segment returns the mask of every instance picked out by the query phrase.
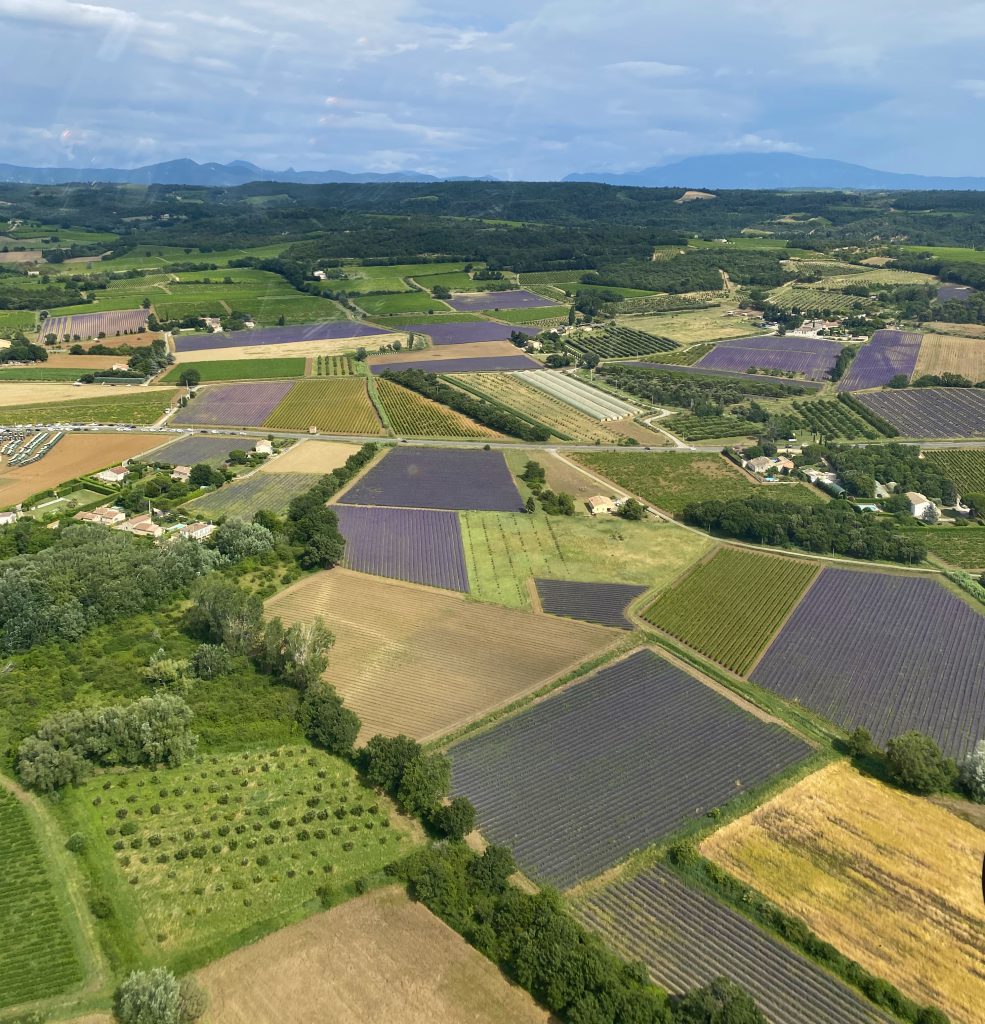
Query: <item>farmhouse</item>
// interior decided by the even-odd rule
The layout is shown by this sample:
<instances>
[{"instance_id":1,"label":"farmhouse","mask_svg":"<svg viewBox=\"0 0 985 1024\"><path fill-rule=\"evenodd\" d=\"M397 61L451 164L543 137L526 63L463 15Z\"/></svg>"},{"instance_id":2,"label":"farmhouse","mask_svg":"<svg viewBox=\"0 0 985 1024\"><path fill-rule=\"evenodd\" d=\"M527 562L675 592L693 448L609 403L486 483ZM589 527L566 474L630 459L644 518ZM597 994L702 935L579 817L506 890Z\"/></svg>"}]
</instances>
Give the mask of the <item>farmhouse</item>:
<instances>
[{"instance_id":1,"label":"farmhouse","mask_svg":"<svg viewBox=\"0 0 985 1024\"><path fill-rule=\"evenodd\" d=\"M17 521L19 513L15 511L7 511L5 512L0 512L0 526L10 525Z\"/></svg>"},{"instance_id":2,"label":"farmhouse","mask_svg":"<svg viewBox=\"0 0 985 1024\"><path fill-rule=\"evenodd\" d=\"M593 515L597 515L603 513L611 513L615 511L617 507L617 503L612 499L601 495L595 495L590 497L586 501L586 505L589 511Z\"/></svg>"},{"instance_id":3,"label":"farmhouse","mask_svg":"<svg viewBox=\"0 0 985 1024\"><path fill-rule=\"evenodd\" d=\"M254 446L254 452L258 454L271 455L273 452L273 447L272 442L266 439L261 439L256 442Z\"/></svg>"},{"instance_id":4,"label":"farmhouse","mask_svg":"<svg viewBox=\"0 0 985 1024\"><path fill-rule=\"evenodd\" d=\"M158 538L164 534L164 528L153 522L149 513L143 513L122 522L117 528L123 531L139 536Z\"/></svg>"},{"instance_id":5,"label":"farmhouse","mask_svg":"<svg viewBox=\"0 0 985 1024\"><path fill-rule=\"evenodd\" d=\"M188 524L184 527L183 534L188 538L193 540L200 541L207 539L217 528L214 524L197 521Z\"/></svg>"},{"instance_id":6,"label":"farmhouse","mask_svg":"<svg viewBox=\"0 0 985 1024\"><path fill-rule=\"evenodd\" d=\"M778 457L760 456L743 462L744 468L758 475L765 475L772 472L789 472L794 469L794 463L786 457Z\"/></svg>"},{"instance_id":7,"label":"farmhouse","mask_svg":"<svg viewBox=\"0 0 985 1024\"><path fill-rule=\"evenodd\" d=\"M932 515L940 511L933 502L920 492L908 491L905 495L909 503L910 511L911 515L916 518L921 518L929 512Z\"/></svg>"},{"instance_id":8,"label":"farmhouse","mask_svg":"<svg viewBox=\"0 0 985 1024\"><path fill-rule=\"evenodd\" d=\"M123 465L104 470L96 474L95 478L103 482L114 484L122 483L126 478L128 471Z\"/></svg>"},{"instance_id":9,"label":"farmhouse","mask_svg":"<svg viewBox=\"0 0 985 1024\"><path fill-rule=\"evenodd\" d=\"M114 526L124 521L126 517L125 512L117 508L109 506L101 506L89 511L83 511L76 514L73 518L78 521L94 523L105 526Z\"/></svg>"},{"instance_id":10,"label":"farmhouse","mask_svg":"<svg viewBox=\"0 0 985 1024\"><path fill-rule=\"evenodd\" d=\"M171 472L170 477L172 480L183 483L188 483L191 472L191 467L182 465L176 465Z\"/></svg>"}]
</instances>

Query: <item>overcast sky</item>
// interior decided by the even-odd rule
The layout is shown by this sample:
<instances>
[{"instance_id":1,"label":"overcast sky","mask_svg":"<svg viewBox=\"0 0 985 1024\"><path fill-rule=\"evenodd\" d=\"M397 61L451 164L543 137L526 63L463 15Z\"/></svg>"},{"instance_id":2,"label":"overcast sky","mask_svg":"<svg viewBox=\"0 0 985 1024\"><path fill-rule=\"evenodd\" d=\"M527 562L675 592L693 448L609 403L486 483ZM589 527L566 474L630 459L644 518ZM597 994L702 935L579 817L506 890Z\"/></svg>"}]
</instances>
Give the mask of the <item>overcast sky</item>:
<instances>
[{"instance_id":1,"label":"overcast sky","mask_svg":"<svg viewBox=\"0 0 985 1024\"><path fill-rule=\"evenodd\" d=\"M106 4L56 0L0 0L3 73L0 106L0 162L63 166L133 166L178 157L222 161L245 159L271 169L407 170L524 179L554 179L572 171L632 170L704 153L784 151L849 160L884 169L942 174L985 174L985 2L906 0L519 0L465 3L460 0L219 0L110 0Z\"/></svg>"}]
</instances>

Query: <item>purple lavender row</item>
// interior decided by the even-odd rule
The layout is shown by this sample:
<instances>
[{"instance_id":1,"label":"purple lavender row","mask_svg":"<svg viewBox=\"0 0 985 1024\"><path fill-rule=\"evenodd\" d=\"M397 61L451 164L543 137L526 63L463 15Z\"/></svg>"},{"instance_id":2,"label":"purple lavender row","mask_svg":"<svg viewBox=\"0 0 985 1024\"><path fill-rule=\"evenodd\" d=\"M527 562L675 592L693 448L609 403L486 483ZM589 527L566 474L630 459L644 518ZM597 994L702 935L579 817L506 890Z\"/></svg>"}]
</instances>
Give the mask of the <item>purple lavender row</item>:
<instances>
[{"instance_id":1,"label":"purple lavender row","mask_svg":"<svg viewBox=\"0 0 985 1024\"><path fill-rule=\"evenodd\" d=\"M211 386L201 391L172 419L172 423L178 425L184 424L258 426L262 425L293 386L293 381L259 381L253 382Z\"/></svg>"},{"instance_id":2,"label":"purple lavender row","mask_svg":"<svg viewBox=\"0 0 985 1024\"><path fill-rule=\"evenodd\" d=\"M915 369L922 339L922 334L892 330L881 330L874 333L870 342L862 347L843 378L838 383L837 391L852 391L885 386L897 375L910 376Z\"/></svg>"},{"instance_id":3,"label":"purple lavender row","mask_svg":"<svg viewBox=\"0 0 985 1024\"><path fill-rule=\"evenodd\" d=\"M218 334L175 337L175 351L185 352L245 346L277 345L308 341L345 339L386 333L383 329L355 321L336 321L239 331Z\"/></svg>"},{"instance_id":4,"label":"purple lavender row","mask_svg":"<svg viewBox=\"0 0 985 1024\"><path fill-rule=\"evenodd\" d=\"M500 309L523 309L555 305L551 301L540 295L524 290L505 290L507 291L481 292L465 295L459 294L445 301L458 312Z\"/></svg>"}]
</instances>

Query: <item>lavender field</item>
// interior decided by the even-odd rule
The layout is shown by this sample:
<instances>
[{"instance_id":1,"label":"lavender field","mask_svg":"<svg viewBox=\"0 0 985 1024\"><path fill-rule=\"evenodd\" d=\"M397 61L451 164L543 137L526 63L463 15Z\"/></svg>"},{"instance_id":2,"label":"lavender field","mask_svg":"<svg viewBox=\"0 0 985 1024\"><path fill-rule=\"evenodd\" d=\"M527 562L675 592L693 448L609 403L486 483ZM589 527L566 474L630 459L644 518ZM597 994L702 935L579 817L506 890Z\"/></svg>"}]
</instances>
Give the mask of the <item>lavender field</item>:
<instances>
[{"instance_id":1,"label":"lavender field","mask_svg":"<svg viewBox=\"0 0 985 1024\"><path fill-rule=\"evenodd\" d=\"M862 347L837 386L837 391L853 391L884 386L894 377L901 374L909 377L915 369L922 338L922 334L893 330L879 330L874 333L870 342Z\"/></svg>"},{"instance_id":2,"label":"lavender field","mask_svg":"<svg viewBox=\"0 0 985 1024\"><path fill-rule=\"evenodd\" d=\"M780 726L765 724L651 651L642 650L549 697L516 716L451 748L453 794L467 796L477 807L479 824L488 839L511 847L521 868L534 879L565 888L620 862L633 851L672 833L684 824L809 755L810 747Z\"/></svg>"},{"instance_id":3,"label":"lavender field","mask_svg":"<svg viewBox=\"0 0 985 1024\"><path fill-rule=\"evenodd\" d=\"M749 677L760 685L820 713L848 731L862 724L879 744L914 728L933 737L947 754L960 757L985 735L985 617L933 579L825 568Z\"/></svg>"},{"instance_id":4,"label":"lavender field","mask_svg":"<svg viewBox=\"0 0 985 1024\"><path fill-rule=\"evenodd\" d=\"M135 309L88 313L48 317L39 327L39 339L48 334L55 334L60 342L67 333L73 338L77 335L83 339L97 338L101 332L110 337L126 332L144 331L150 311L143 309Z\"/></svg>"},{"instance_id":5,"label":"lavender field","mask_svg":"<svg viewBox=\"0 0 985 1024\"><path fill-rule=\"evenodd\" d=\"M631 601L646 591L646 587L631 584L580 582L546 579L534 579L542 609L549 614L564 616L623 629L633 629L632 624L626 615L626 608Z\"/></svg>"},{"instance_id":6,"label":"lavender field","mask_svg":"<svg viewBox=\"0 0 985 1024\"><path fill-rule=\"evenodd\" d=\"M822 381L828 378L842 348L840 344L822 339L802 338L787 336L763 336L722 341L696 363L697 367L743 372L752 367L798 373L814 380Z\"/></svg>"},{"instance_id":7,"label":"lavender field","mask_svg":"<svg viewBox=\"0 0 985 1024\"><path fill-rule=\"evenodd\" d=\"M392 450L348 491L338 501L343 504L372 505L430 509L490 511L522 511L523 504L502 452L481 450L399 447Z\"/></svg>"},{"instance_id":8,"label":"lavender field","mask_svg":"<svg viewBox=\"0 0 985 1024\"><path fill-rule=\"evenodd\" d=\"M541 369L541 364L523 354L513 355L505 355L469 358L433 360L409 358L403 360L381 363L371 367L373 374L380 374L388 370L398 371L412 369L419 369L432 373L464 373L497 372L518 370Z\"/></svg>"},{"instance_id":9,"label":"lavender field","mask_svg":"<svg viewBox=\"0 0 985 1024\"><path fill-rule=\"evenodd\" d=\"M936 296L938 300L943 301L954 300L964 302L968 302L975 290L967 286L959 285L942 285L937 288Z\"/></svg>"},{"instance_id":10,"label":"lavender field","mask_svg":"<svg viewBox=\"0 0 985 1024\"><path fill-rule=\"evenodd\" d=\"M469 590L460 523L456 512L395 508L382 508L336 505L335 509L346 544L344 566L365 573L463 592Z\"/></svg>"},{"instance_id":11,"label":"lavender field","mask_svg":"<svg viewBox=\"0 0 985 1024\"><path fill-rule=\"evenodd\" d=\"M356 321L341 320L310 324L293 325L213 334L175 337L175 348L177 353L248 346L277 345L308 341L335 340L385 334L383 329Z\"/></svg>"},{"instance_id":12,"label":"lavender field","mask_svg":"<svg viewBox=\"0 0 985 1024\"><path fill-rule=\"evenodd\" d=\"M512 331L519 330L529 337L535 337L539 332L540 328L519 327L487 321L458 323L437 322L413 324L399 328L403 331L428 335L435 346L465 344L487 341L509 340Z\"/></svg>"},{"instance_id":13,"label":"lavender field","mask_svg":"<svg viewBox=\"0 0 985 1024\"><path fill-rule=\"evenodd\" d=\"M653 981L676 995L724 975L742 986L751 994L770 1024L887 1024L892 1020L826 971L802 957L778 939L769 936L741 914L688 887L664 866L658 865L628 881L616 882L593 894L574 910L583 923L600 934L626 959L644 962Z\"/></svg>"},{"instance_id":14,"label":"lavender field","mask_svg":"<svg viewBox=\"0 0 985 1024\"><path fill-rule=\"evenodd\" d=\"M260 381L210 386L199 391L193 399L171 419L171 424L261 426L292 387L294 382L289 380L279 381Z\"/></svg>"},{"instance_id":15,"label":"lavender field","mask_svg":"<svg viewBox=\"0 0 985 1024\"><path fill-rule=\"evenodd\" d=\"M985 390L969 388L918 388L867 393L856 396L860 402L891 424L902 436L924 438L985 437Z\"/></svg>"},{"instance_id":16,"label":"lavender field","mask_svg":"<svg viewBox=\"0 0 985 1024\"><path fill-rule=\"evenodd\" d=\"M179 465L190 466L201 463L217 466L225 462L232 450L239 449L248 451L252 450L254 442L247 438L192 435L183 437L144 457L144 461L175 466Z\"/></svg>"},{"instance_id":17,"label":"lavender field","mask_svg":"<svg viewBox=\"0 0 985 1024\"><path fill-rule=\"evenodd\" d=\"M548 306L552 303L540 295L520 289L485 292L476 292L465 294L457 294L445 301L456 311L463 312L498 309L522 309Z\"/></svg>"}]
</instances>

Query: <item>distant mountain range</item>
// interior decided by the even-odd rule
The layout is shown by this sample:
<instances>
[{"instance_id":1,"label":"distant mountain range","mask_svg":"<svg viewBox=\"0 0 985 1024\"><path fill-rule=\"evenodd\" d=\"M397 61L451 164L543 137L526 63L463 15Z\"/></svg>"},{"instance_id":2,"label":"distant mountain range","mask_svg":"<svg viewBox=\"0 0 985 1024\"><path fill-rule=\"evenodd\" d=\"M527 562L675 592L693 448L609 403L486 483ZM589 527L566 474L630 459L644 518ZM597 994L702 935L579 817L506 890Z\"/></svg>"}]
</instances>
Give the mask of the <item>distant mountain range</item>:
<instances>
[{"instance_id":1,"label":"distant mountain range","mask_svg":"<svg viewBox=\"0 0 985 1024\"><path fill-rule=\"evenodd\" d=\"M372 173L350 173L336 170L314 171L273 171L239 160L226 164L212 162L201 164L189 159L179 159L131 169L107 168L50 168L26 167L0 163L0 182L36 184L59 184L83 182L100 182L147 185L154 184L225 187L232 187L258 181L270 181L305 184L345 183L434 182L445 180L487 180L491 179L453 178L444 179L416 172Z\"/></svg>"},{"instance_id":2,"label":"distant mountain range","mask_svg":"<svg viewBox=\"0 0 985 1024\"><path fill-rule=\"evenodd\" d=\"M953 190L985 190L985 177L938 177L876 170L852 163L781 153L740 153L690 157L670 164L627 173L594 172L568 174L564 182L595 182L621 186L689 188L711 190L736 189ZM179 159L132 169L106 168L37 168L0 163L0 183L58 184L84 182L232 187L258 181L306 184L347 183L424 183L446 181L496 181L495 177L440 177L411 171L381 174L369 172L270 170L239 160L226 164Z\"/></svg>"},{"instance_id":3,"label":"distant mountain range","mask_svg":"<svg viewBox=\"0 0 985 1024\"><path fill-rule=\"evenodd\" d=\"M562 180L573 182L598 182L615 185L649 187L675 187L705 189L835 189L862 190L985 190L985 177L940 177L875 170L864 166L840 161L782 153L742 153L690 157L667 165L621 174L604 172L571 174Z\"/></svg>"}]
</instances>

